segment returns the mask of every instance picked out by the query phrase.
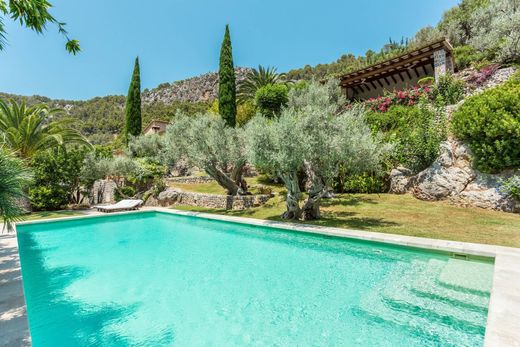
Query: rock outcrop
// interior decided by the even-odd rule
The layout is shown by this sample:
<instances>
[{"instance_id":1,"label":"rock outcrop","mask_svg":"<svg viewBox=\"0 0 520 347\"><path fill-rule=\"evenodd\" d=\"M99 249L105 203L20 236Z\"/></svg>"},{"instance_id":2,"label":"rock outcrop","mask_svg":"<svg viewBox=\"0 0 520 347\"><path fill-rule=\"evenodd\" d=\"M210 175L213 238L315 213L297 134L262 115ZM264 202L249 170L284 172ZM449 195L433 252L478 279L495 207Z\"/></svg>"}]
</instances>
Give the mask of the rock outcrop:
<instances>
[{"instance_id":1,"label":"rock outcrop","mask_svg":"<svg viewBox=\"0 0 520 347\"><path fill-rule=\"evenodd\" d=\"M178 101L199 102L212 101L216 99L218 95L218 72L211 72L195 77L171 83L165 83L160 85L156 88L142 92L142 100L144 104L156 102L160 102L168 104ZM235 69L237 85L244 79L247 73L252 69L239 67Z\"/></svg>"},{"instance_id":2,"label":"rock outcrop","mask_svg":"<svg viewBox=\"0 0 520 347\"><path fill-rule=\"evenodd\" d=\"M391 174L390 192L400 194L410 192L416 197L423 200L447 200L454 204L465 206L471 206L510 212L514 212L518 209L514 200L501 191L501 182L514 174L512 171L493 175L481 173L471 167L471 152L468 146L461 142L450 139L441 144L441 153L435 162L428 168L415 175L411 175L409 170L402 168L394 169Z\"/></svg>"}]
</instances>

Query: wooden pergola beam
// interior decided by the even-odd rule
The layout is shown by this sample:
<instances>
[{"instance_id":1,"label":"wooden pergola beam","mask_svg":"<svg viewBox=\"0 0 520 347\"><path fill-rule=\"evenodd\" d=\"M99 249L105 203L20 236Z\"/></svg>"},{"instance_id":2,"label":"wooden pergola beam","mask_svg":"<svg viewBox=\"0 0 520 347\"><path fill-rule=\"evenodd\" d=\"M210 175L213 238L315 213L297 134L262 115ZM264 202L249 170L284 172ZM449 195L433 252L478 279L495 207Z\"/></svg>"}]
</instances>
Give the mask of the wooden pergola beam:
<instances>
[{"instance_id":1,"label":"wooden pergola beam","mask_svg":"<svg viewBox=\"0 0 520 347\"><path fill-rule=\"evenodd\" d=\"M444 49L451 57L452 47L445 39L442 39L420 48L414 51L406 53L400 56L389 59L380 63L375 64L360 70L344 75L341 79L341 84L345 85L353 82L360 81L366 78L371 78L382 73L386 73L389 67L398 70L413 64L416 64L425 60L433 60L433 52L439 49Z\"/></svg>"}]
</instances>

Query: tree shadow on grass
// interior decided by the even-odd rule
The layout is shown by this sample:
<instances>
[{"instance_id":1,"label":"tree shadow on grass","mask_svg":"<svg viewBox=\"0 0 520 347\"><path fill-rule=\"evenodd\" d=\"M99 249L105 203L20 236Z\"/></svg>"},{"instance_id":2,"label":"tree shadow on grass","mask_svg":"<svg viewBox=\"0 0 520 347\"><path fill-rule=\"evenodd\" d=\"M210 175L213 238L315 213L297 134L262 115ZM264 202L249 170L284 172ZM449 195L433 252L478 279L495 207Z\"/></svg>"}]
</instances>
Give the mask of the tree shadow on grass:
<instances>
[{"instance_id":1,"label":"tree shadow on grass","mask_svg":"<svg viewBox=\"0 0 520 347\"><path fill-rule=\"evenodd\" d=\"M356 206L364 204L377 204L379 203L375 197L363 196L345 195L341 195L334 198L328 199L322 199L321 204L323 207L344 206Z\"/></svg>"}]
</instances>

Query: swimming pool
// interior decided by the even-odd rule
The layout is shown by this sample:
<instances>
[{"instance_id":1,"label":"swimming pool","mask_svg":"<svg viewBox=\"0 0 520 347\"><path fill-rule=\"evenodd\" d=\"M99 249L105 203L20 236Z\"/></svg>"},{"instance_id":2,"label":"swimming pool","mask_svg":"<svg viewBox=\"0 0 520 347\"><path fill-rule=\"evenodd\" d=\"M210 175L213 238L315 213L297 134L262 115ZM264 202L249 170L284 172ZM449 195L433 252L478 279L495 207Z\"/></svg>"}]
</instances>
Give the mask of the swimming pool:
<instances>
[{"instance_id":1,"label":"swimming pool","mask_svg":"<svg viewBox=\"0 0 520 347\"><path fill-rule=\"evenodd\" d=\"M34 346L135 345L165 345L188 346L213 345L283 345L476 346L482 345L494 265L491 261L457 259L445 254L369 242L305 234L265 227L253 226L157 212L142 212L129 214L21 225L17 227L19 248L30 329Z\"/></svg>"}]
</instances>

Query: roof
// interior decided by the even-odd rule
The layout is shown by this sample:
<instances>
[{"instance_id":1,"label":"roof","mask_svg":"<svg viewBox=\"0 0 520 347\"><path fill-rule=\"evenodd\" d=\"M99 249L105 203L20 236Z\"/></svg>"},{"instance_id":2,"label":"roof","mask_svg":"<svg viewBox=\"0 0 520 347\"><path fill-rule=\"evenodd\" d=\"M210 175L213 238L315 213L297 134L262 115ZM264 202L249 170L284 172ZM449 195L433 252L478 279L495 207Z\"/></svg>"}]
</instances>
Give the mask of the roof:
<instances>
[{"instance_id":1,"label":"roof","mask_svg":"<svg viewBox=\"0 0 520 347\"><path fill-rule=\"evenodd\" d=\"M156 124L158 123L160 124L164 124L166 125L170 123L168 121L160 120L151 120L150 122L144 130L143 133L145 133Z\"/></svg>"},{"instance_id":2,"label":"roof","mask_svg":"<svg viewBox=\"0 0 520 347\"><path fill-rule=\"evenodd\" d=\"M403 71L407 71L412 68L429 64L433 64L433 53L442 48L450 55L453 49L447 38L443 38L403 54L346 74L340 77L340 84L345 87L352 86L367 82L367 80L371 80L378 79L397 74Z\"/></svg>"}]
</instances>

